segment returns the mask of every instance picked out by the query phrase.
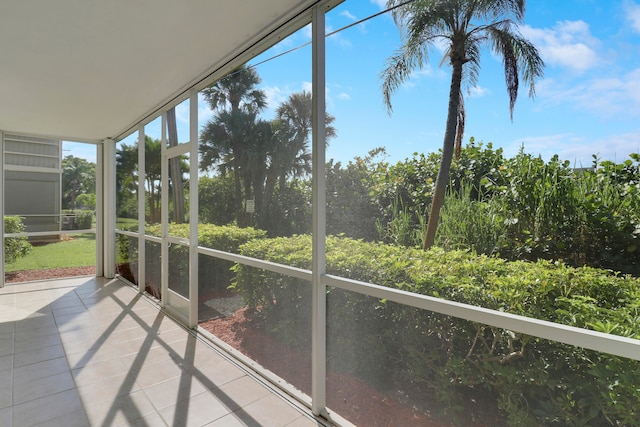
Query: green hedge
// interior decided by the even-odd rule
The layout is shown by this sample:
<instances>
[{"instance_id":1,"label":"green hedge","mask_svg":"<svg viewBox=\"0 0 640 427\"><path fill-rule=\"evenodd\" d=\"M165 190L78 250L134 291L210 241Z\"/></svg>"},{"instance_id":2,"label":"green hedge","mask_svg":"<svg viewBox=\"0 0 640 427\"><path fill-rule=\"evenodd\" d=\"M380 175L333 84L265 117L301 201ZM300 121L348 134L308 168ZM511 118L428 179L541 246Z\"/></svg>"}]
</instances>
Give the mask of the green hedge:
<instances>
[{"instance_id":1,"label":"green hedge","mask_svg":"<svg viewBox=\"0 0 640 427\"><path fill-rule=\"evenodd\" d=\"M515 426L564 425L639 425L640 367L637 362L548 341L331 288L328 292L328 361L330 368L357 374L370 382L403 390L415 398L437 400L443 413L460 422L468 422L476 407L492 406L503 414L506 423ZM380 285L589 329L640 338L640 301L639 280L591 268L572 268L558 262L511 262L461 251L445 252L436 248L428 252L330 236L327 241L327 272ZM311 294L309 284L293 278L237 264L235 288L279 340L299 349L309 348ZM308 235L287 238L253 240L241 247L240 254L307 269L311 267L311 239Z\"/></svg>"},{"instance_id":2,"label":"green hedge","mask_svg":"<svg viewBox=\"0 0 640 427\"><path fill-rule=\"evenodd\" d=\"M249 228L241 228L234 226L221 226L209 224L198 224L198 245L237 254L241 245L255 239L262 239L266 237L266 231ZM219 291L227 289L232 283L234 275L231 270L232 262L201 255L199 259L199 289L200 293L211 291ZM170 259L169 278L172 288L182 294L186 294L186 289L181 289L188 285L183 278L188 277L188 250L185 246L171 245L169 253ZM154 245L146 254L150 271L160 271L159 267L152 264L160 262L160 245ZM181 238L189 238L189 224L169 224L169 235ZM161 228L159 224L145 227L145 232L150 235L161 236ZM155 279L159 282L160 278Z\"/></svg>"},{"instance_id":3,"label":"green hedge","mask_svg":"<svg viewBox=\"0 0 640 427\"><path fill-rule=\"evenodd\" d=\"M73 212L76 214L75 221L76 227L81 230L90 229L92 228L93 220L94 216L94 212L90 210L77 210Z\"/></svg>"},{"instance_id":4,"label":"green hedge","mask_svg":"<svg viewBox=\"0 0 640 427\"><path fill-rule=\"evenodd\" d=\"M28 241L27 237L12 237L4 239L4 249L5 263L10 264L14 262L19 258L26 256L32 249L31 245ZM17 216L4 216L4 232L8 234L11 233L20 233L26 231L21 217Z\"/></svg>"}]
</instances>

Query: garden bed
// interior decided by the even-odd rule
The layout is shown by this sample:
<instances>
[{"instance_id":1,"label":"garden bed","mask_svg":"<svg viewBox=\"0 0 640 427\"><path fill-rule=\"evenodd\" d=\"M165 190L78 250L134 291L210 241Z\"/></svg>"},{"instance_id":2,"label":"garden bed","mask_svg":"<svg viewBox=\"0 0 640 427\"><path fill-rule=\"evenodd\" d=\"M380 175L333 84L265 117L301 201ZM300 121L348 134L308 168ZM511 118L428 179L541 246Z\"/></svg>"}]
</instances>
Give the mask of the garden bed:
<instances>
[{"instance_id":1,"label":"garden bed","mask_svg":"<svg viewBox=\"0 0 640 427\"><path fill-rule=\"evenodd\" d=\"M5 283L15 283L33 281L57 279L84 276L91 276L96 274L96 270L95 266L87 266L83 267L57 268L50 269L17 271L5 273Z\"/></svg>"},{"instance_id":2,"label":"garden bed","mask_svg":"<svg viewBox=\"0 0 640 427\"><path fill-rule=\"evenodd\" d=\"M331 409L358 426L381 427L392 425L434 427L448 427L454 425L438 419L429 412L420 411L403 402L401 392L395 398L384 394L352 375L334 372L327 372L327 393L334 404ZM243 307L228 317L220 316L201 322L199 326L274 373L300 388L306 394L311 394L311 357L292 350L279 343L271 336L262 332L249 315L247 307ZM478 427L499 425L497 415L488 415L493 421L470 424ZM202 302L199 307L212 305Z\"/></svg>"}]
</instances>

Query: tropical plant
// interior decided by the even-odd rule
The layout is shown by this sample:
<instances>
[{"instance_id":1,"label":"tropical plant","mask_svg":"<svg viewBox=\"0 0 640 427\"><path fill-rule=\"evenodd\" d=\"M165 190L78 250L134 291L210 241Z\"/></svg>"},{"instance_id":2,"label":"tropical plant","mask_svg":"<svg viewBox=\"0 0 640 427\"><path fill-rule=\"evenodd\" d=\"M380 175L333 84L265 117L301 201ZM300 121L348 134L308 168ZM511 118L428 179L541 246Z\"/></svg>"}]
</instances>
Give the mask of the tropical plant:
<instances>
[{"instance_id":1,"label":"tropical plant","mask_svg":"<svg viewBox=\"0 0 640 427\"><path fill-rule=\"evenodd\" d=\"M266 226L271 235L281 235L287 230L304 228L304 209L300 209L306 204L290 205L286 204L300 199L300 189L304 190L304 185L299 185L311 171L311 152L310 148L311 140L313 102L311 92L303 91L291 94L278 108L275 120L271 120L271 139L267 148L267 160L268 166L265 170L264 200L259 211L259 226ZM336 119L325 112L326 132L326 141L336 135L336 131L330 124ZM287 224L277 224L287 216L294 222Z\"/></svg>"},{"instance_id":2,"label":"tropical plant","mask_svg":"<svg viewBox=\"0 0 640 427\"><path fill-rule=\"evenodd\" d=\"M161 208L160 210L161 174L161 158L162 142L145 135L145 187L147 195L148 223L159 223L161 219L160 216Z\"/></svg>"},{"instance_id":3,"label":"tropical plant","mask_svg":"<svg viewBox=\"0 0 640 427\"><path fill-rule=\"evenodd\" d=\"M14 262L18 259L27 255L33 248L24 235L19 237L4 237L4 251L5 263L10 264ZM4 231L6 234L21 233L25 231L25 227L22 221L22 218L18 216L4 216Z\"/></svg>"},{"instance_id":4,"label":"tropical plant","mask_svg":"<svg viewBox=\"0 0 640 427\"><path fill-rule=\"evenodd\" d=\"M388 165L384 160L387 152L382 148L376 148L363 157L358 157L344 165L331 159L326 166L326 201L327 233L333 235L339 235L373 241L379 237L376 225L380 220L384 208L373 195L374 180L387 170Z\"/></svg>"},{"instance_id":5,"label":"tropical plant","mask_svg":"<svg viewBox=\"0 0 640 427\"><path fill-rule=\"evenodd\" d=\"M137 143L130 145L122 143L116 150L116 199L117 213L118 217L135 218L137 217L138 157Z\"/></svg>"},{"instance_id":6,"label":"tropical plant","mask_svg":"<svg viewBox=\"0 0 640 427\"><path fill-rule=\"evenodd\" d=\"M285 182L288 176L298 177L303 176L311 172L310 136L312 128L312 94L306 91L291 94L277 109L277 117L272 123L275 139L270 154L270 166L267 178L267 187L274 188L276 178L281 189L285 189ZM331 124L336 118L325 113L326 133L327 140L337 135Z\"/></svg>"},{"instance_id":7,"label":"tropical plant","mask_svg":"<svg viewBox=\"0 0 640 427\"><path fill-rule=\"evenodd\" d=\"M464 112L462 82L475 86L480 69L481 48L488 45L503 61L511 117L518 94L520 78L529 84L529 95L533 97L535 80L542 75L544 65L535 46L518 33L517 24L523 21L525 10L525 0L418 0L411 2L400 0L388 0L388 7L395 7L394 16L396 24L402 31L403 45L388 59L386 67L381 73L384 102L391 113L391 94L409 78L413 70L425 66L428 62L430 48L436 43L444 42L445 52L442 61L451 65L451 82L446 125L440 166L433 195L423 246L425 250L433 245L440 212L449 178L449 173L455 145L461 143L465 116Z\"/></svg>"},{"instance_id":8,"label":"tropical plant","mask_svg":"<svg viewBox=\"0 0 640 427\"><path fill-rule=\"evenodd\" d=\"M213 118L205 125L200 138L201 170L217 169L224 175L229 171L233 173L237 221L238 225L243 226L249 225L250 219L242 209L242 201L252 199L251 185L257 180L255 174L260 175L265 165L264 157L264 140L270 136L268 123L258 119L258 114L266 105L266 96L263 91L256 89L261 80L255 69L242 66L202 92L215 114Z\"/></svg>"},{"instance_id":9,"label":"tropical plant","mask_svg":"<svg viewBox=\"0 0 640 427\"><path fill-rule=\"evenodd\" d=\"M442 424L532 426L640 426L637 401L640 397L640 362L622 358L432 312L328 286L327 293L327 369L353 376L382 390L390 391L421 410L435 410L448 418ZM426 251L352 239L329 236L327 240L327 273L401 290L586 329L637 339L640 335L638 324L638 306L640 298L640 279L591 268L572 268L561 262L509 262L496 257L478 256L467 250L444 251L441 247ZM261 320L254 325L299 352L309 348L311 293L305 280L237 263L233 286L250 308L247 314ZM286 238L250 240L239 248L239 254L308 270L312 263L311 235L300 235ZM396 425L390 420L384 425Z\"/></svg>"},{"instance_id":10,"label":"tropical plant","mask_svg":"<svg viewBox=\"0 0 640 427\"><path fill-rule=\"evenodd\" d=\"M204 176L199 178L198 192L199 202L199 222L206 224L224 225L231 224L235 219L235 215L234 206L237 206L234 197L233 177L216 175L212 177Z\"/></svg>"},{"instance_id":11,"label":"tropical plant","mask_svg":"<svg viewBox=\"0 0 640 427\"><path fill-rule=\"evenodd\" d=\"M63 158L62 163L62 209L72 209L76 207L76 201L79 196L83 194L95 194L95 189L96 175L95 164L84 159L76 157L72 155L68 155Z\"/></svg>"}]
</instances>

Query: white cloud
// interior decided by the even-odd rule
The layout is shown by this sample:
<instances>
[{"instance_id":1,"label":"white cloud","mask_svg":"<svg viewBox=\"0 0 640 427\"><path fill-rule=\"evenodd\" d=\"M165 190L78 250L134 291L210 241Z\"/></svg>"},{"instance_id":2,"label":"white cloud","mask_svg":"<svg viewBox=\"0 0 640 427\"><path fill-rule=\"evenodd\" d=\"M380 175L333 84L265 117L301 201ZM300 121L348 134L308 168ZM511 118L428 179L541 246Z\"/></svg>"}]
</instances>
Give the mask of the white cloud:
<instances>
[{"instance_id":1,"label":"white cloud","mask_svg":"<svg viewBox=\"0 0 640 427\"><path fill-rule=\"evenodd\" d=\"M340 92L342 93L338 94L338 99L343 100L350 100L351 98L352 97L348 94L344 92Z\"/></svg>"},{"instance_id":2,"label":"white cloud","mask_svg":"<svg viewBox=\"0 0 640 427\"><path fill-rule=\"evenodd\" d=\"M583 21L560 21L551 29L547 28L541 29L535 28L525 25L521 27L521 31L524 36L536 45L543 59L547 64L567 68L580 73L592 68L598 64L598 56L597 51L600 46L600 41L591 35L588 24Z\"/></svg>"},{"instance_id":3,"label":"white cloud","mask_svg":"<svg viewBox=\"0 0 640 427\"><path fill-rule=\"evenodd\" d=\"M613 76L594 78L582 81L570 88L552 79L543 80L538 87L537 93L540 97L542 107L571 104L582 110L588 111L603 119L636 117L640 116L640 67L621 76Z\"/></svg>"},{"instance_id":4,"label":"white cloud","mask_svg":"<svg viewBox=\"0 0 640 427\"><path fill-rule=\"evenodd\" d=\"M286 86L282 87L276 86L263 86L259 88L265 93L267 105L266 109L263 113L264 118L275 116L276 109L284 102L288 99L291 94L302 91L312 92L312 82L303 82L299 87Z\"/></svg>"},{"instance_id":5,"label":"white cloud","mask_svg":"<svg viewBox=\"0 0 640 427\"><path fill-rule=\"evenodd\" d=\"M515 140L510 144L504 147L505 155L509 157L516 155L521 148L524 147L524 153L539 153L546 159L555 153L549 153L549 151L554 149L563 144L568 140L575 138L569 133L561 133L559 134L548 135L530 136L522 137Z\"/></svg>"},{"instance_id":6,"label":"white cloud","mask_svg":"<svg viewBox=\"0 0 640 427\"><path fill-rule=\"evenodd\" d=\"M592 165L594 155L601 160L609 160L617 162L621 162L629 158L629 154L639 152L640 133L627 133L625 134L616 134L590 141L585 141L579 144L568 144L559 151L560 158L572 161L578 167L588 167Z\"/></svg>"},{"instance_id":7,"label":"white cloud","mask_svg":"<svg viewBox=\"0 0 640 427\"><path fill-rule=\"evenodd\" d=\"M281 103L285 101L292 92L291 90L281 88L277 86L265 86L260 88L265 94L268 109L276 109Z\"/></svg>"},{"instance_id":8,"label":"white cloud","mask_svg":"<svg viewBox=\"0 0 640 427\"><path fill-rule=\"evenodd\" d=\"M340 15L345 17L352 21L356 21L357 18L352 14L349 11L345 10L340 13Z\"/></svg>"},{"instance_id":9,"label":"white cloud","mask_svg":"<svg viewBox=\"0 0 640 427\"><path fill-rule=\"evenodd\" d=\"M524 153L538 153L547 161L556 153L562 161L567 160L575 167L588 167L592 165L594 154L601 160L609 160L621 162L629 158L629 154L640 152L640 130L621 134L613 134L600 138L590 140L586 137L568 133L550 135L532 136L521 138L504 148L505 155L509 157L515 155L524 146Z\"/></svg>"},{"instance_id":10,"label":"white cloud","mask_svg":"<svg viewBox=\"0 0 640 427\"><path fill-rule=\"evenodd\" d=\"M632 27L636 32L640 33L640 4L636 4L634 1L628 0L624 2L624 8L625 14Z\"/></svg>"},{"instance_id":11,"label":"white cloud","mask_svg":"<svg viewBox=\"0 0 640 427\"><path fill-rule=\"evenodd\" d=\"M311 40L312 38L312 24L310 23L301 29L301 32L303 35L307 40Z\"/></svg>"},{"instance_id":12,"label":"white cloud","mask_svg":"<svg viewBox=\"0 0 640 427\"><path fill-rule=\"evenodd\" d=\"M205 123L210 120L213 116L213 110L211 110L209 104L205 99L203 94L199 92L198 97L198 123Z\"/></svg>"},{"instance_id":13,"label":"white cloud","mask_svg":"<svg viewBox=\"0 0 640 427\"><path fill-rule=\"evenodd\" d=\"M482 97L491 93L490 89L483 87L479 86L475 86L470 88L469 87L468 93L470 97L474 98L478 98Z\"/></svg>"},{"instance_id":14,"label":"white cloud","mask_svg":"<svg viewBox=\"0 0 640 427\"><path fill-rule=\"evenodd\" d=\"M424 77L429 77L433 76L434 72L432 67L428 63L426 66L419 70L412 73L413 76L421 78Z\"/></svg>"},{"instance_id":15,"label":"white cloud","mask_svg":"<svg viewBox=\"0 0 640 427\"><path fill-rule=\"evenodd\" d=\"M425 79L435 79L439 81L443 80L448 81L450 78L450 71L440 68L433 68L429 63L426 66L418 70L412 72L410 78L401 85L402 88L413 88L421 81Z\"/></svg>"},{"instance_id":16,"label":"white cloud","mask_svg":"<svg viewBox=\"0 0 640 427\"><path fill-rule=\"evenodd\" d=\"M178 105L175 108L176 117L176 121L182 123L189 123L189 116L190 112L189 103L187 102L183 102Z\"/></svg>"},{"instance_id":17,"label":"white cloud","mask_svg":"<svg viewBox=\"0 0 640 427\"><path fill-rule=\"evenodd\" d=\"M386 9L387 5L387 0L371 0L371 3L378 5L381 10L382 10Z\"/></svg>"},{"instance_id":18,"label":"white cloud","mask_svg":"<svg viewBox=\"0 0 640 427\"><path fill-rule=\"evenodd\" d=\"M344 36L342 31L331 35L326 39L344 48L351 47L352 45L351 41ZM328 25L326 27L326 34L329 34L335 31L335 30L332 26Z\"/></svg>"}]
</instances>

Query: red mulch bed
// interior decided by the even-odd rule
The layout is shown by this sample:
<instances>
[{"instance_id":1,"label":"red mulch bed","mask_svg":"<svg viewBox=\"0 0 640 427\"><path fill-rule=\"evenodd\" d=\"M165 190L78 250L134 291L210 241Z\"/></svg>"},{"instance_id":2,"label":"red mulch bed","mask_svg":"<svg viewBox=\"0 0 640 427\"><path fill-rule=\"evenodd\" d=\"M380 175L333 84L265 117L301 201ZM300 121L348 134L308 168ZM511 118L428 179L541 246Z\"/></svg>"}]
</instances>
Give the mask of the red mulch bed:
<instances>
[{"instance_id":1,"label":"red mulch bed","mask_svg":"<svg viewBox=\"0 0 640 427\"><path fill-rule=\"evenodd\" d=\"M5 273L5 283L13 283L31 281L55 279L61 278L96 275L96 270L95 266L89 266L87 267L61 268L38 270L32 270L12 272Z\"/></svg>"},{"instance_id":2,"label":"red mulch bed","mask_svg":"<svg viewBox=\"0 0 640 427\"><path fill-rule=\"evenodd\" d=\"M327 377L327 385L328 403L331 409L358 426L377 427L398 426L448 427L450 424L434 419L427 414L382 394L357 378L347 374L328 372ZM311 365L310 356L297 353L280 344L253 325L246 308L241 308L232 317L212 319L199 324L202 327L247 356L308 394L311 392Z\"/></svg>"}]
</instances>

